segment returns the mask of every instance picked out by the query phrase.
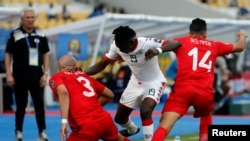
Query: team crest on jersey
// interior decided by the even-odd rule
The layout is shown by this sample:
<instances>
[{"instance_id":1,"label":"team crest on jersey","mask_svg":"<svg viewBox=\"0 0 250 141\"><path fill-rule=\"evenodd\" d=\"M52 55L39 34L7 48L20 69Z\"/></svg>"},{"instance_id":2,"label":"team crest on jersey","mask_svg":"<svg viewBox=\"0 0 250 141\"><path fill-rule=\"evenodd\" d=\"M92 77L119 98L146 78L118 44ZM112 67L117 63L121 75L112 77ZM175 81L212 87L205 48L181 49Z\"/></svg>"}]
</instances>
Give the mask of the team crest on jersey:
<instances>
[{"instance_id":1,"label":"team crest on jersey","mask_svg":"<svg viewBox=\"0 0 250 141\"><path fill-rule=\"evenodd\" d=\"M154 38L153 41L157 43L161 43L162 41L162 40Z\"/></svg>"},{"instance_id":2,"label":"team crest on jersey","mask_svg":"<svg viewBox=\"0 0 250 141\"><path fill-rule=\"evenodd\" d=\"M144 50L145 49L141 49L137 51L136 54L137 55L143 54Z\"/></svg>"},{"instance_id":3,"label":"team crest on jersey","mask_svg":"<svg viewBox=\"0 0 250 141\"><path fill-rule=\"evenodd\" d=\"M50 81L49 84L53 89L55 85L55 82L54 81Z\"/></svg>"}]
</instances>

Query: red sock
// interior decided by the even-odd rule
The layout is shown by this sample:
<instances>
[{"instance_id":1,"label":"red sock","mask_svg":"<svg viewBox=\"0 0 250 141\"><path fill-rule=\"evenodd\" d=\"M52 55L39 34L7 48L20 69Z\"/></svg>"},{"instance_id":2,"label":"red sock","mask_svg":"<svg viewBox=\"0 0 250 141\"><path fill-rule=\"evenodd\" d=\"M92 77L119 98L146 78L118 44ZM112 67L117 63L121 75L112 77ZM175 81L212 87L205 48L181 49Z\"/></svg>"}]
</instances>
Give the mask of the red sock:
<instances>
[{"instance_id":1,"label":"red sock","mask_svg":"<svg viewBox=\"0 0 250 141\"><path fill-rule=\"evenodd\" d=\"M147 126L153 124L153 121L151 117L150 119L144 120L142 121L142 125L145 126Z\"/></svg>"},{"instance_id":2,"label":"red sock","mask_svg":"<svg viewBox=\"0 0 250 141\"><path fill-rule=\"evenodd\" d=\"M130 141L127 137L123 136L123 141Z\"/></svg>"},{"instance_id":3,"label":"red sock","mask_svg":"<svg viewBox=\"0 0 250 141\"><path fill-rule=\"evenodd\" d=\"M167 130L166 129L162 127L158 127L153 136L152 141L164 141L167 136Z\"/></svg>"},{"instance_id":4,"label":"red sock","mask_svg":"<svg viewBox=\"0 0 250 141\"><path fill-rule=\"evenodd\" d=\"M199 135L200 137L200 141L206 141L207 140L208 132L208 126L212 124L212 115L208 115L210 116L202 117L200 119L200 131Z\"/></svg>"}]
</instances>

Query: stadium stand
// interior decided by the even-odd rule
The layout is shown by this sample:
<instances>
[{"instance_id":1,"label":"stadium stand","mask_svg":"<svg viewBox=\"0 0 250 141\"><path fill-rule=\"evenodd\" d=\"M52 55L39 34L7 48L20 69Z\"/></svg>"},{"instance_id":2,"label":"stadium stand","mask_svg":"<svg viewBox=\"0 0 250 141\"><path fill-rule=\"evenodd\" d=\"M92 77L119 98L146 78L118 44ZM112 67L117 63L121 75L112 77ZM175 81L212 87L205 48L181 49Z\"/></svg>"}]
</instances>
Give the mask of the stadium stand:
<instances>
[{"instance_id":1,"label":"stadium stand","mask_svg":"<svg viewBox=\"0 0 250 141\"><path fill-rule=\"evenodd\" d=\"M31 6L35 8L37 13L38 18L35 24L38 28L39 29L44 30L42 29L52 28L56 26L57 26L70 23L74 21L84 20L87 19L89 14L92 10L92 6L81 3L79 3L72 1L51 0L47 1L48 0L32 0L34 1L28 0L2 0L2 6L5 7L10 7L19 9L22 7L27 6ZM49 5L49 2L53 3L57 12L57 15L58 19L56 20L51 20L47 18L47 13ZM14 21L1 21L0 28L7 28L7 29L16 27L16 20ZM64 3L67 3L67 7L70 13L70 19L64 20L62 16L62 8Z\"/></svg>"},{"instance_id":2,"label":"stadium stand","mask_svg":"<svg viewBox=\"0 0 250 141\"><path fill-rule=\"evenodd\" d=\"M206 4L212 7L223 8L235 7L239 7L250 8L250 1L248 0L194 0L192 1L201 3Z\"/></svg>"},{"instance_id":3,"label":"stadium stand","mask_svg":"<svg viewBox=\"0 0 250 141\"><path fill-rule=\"evenodd\" d=\"M248 9L250 8L250 1L248 0L237 0L238 6L239 7L249 8Z\"/></svg>"}]
</instances>

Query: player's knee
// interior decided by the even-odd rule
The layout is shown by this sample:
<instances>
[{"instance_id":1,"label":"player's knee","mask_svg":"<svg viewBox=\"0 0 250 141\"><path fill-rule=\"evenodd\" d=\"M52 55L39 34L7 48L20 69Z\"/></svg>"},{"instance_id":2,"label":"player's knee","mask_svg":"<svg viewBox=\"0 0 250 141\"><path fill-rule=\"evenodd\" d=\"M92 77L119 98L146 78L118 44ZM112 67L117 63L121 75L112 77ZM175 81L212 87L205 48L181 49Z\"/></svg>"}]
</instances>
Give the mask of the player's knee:
<instances>
[{"instance_id":1,"label":"player's knee","mask_svg":"<svg viewBox=\"0 0 250 141\"><path fill-rule=\"evenodd\" d=\"M140 109L140 115L142 119L146 119L151 118L152 113L156 105L156 102L150 98L145 98L142 103Z\"/></svg>"}]
</instances>

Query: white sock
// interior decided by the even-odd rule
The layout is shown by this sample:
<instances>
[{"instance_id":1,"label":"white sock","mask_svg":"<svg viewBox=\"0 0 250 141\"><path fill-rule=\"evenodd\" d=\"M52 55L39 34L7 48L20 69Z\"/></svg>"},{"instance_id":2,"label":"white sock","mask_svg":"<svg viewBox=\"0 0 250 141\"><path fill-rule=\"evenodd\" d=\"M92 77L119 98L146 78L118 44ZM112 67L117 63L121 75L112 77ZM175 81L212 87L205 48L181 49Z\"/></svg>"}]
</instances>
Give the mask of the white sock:
<instances>
[{"instance_id":1,"label":"white sock","mask_svg":"<svg viewBox=\"0 0 250 141\"><path fill-rule=\"evenodd\" d=\"M132 133L132 134L136 132L138 128L139 127L135 125L133 121L129 118L128 122L124 124L122 124L120 125L128 130L128 133Z\"/></svg>"},{"instance_id":2,"label":"white sock","mask_svg":"<svg viewBox=\"0 0 250 141\"><path fill-rule=\"evenodd\" d=\"M151 141L153 136L154 129L154 125L152 124L150 125L141 127L143 128L144 141Z\"/></svg>"}]
</instances>

